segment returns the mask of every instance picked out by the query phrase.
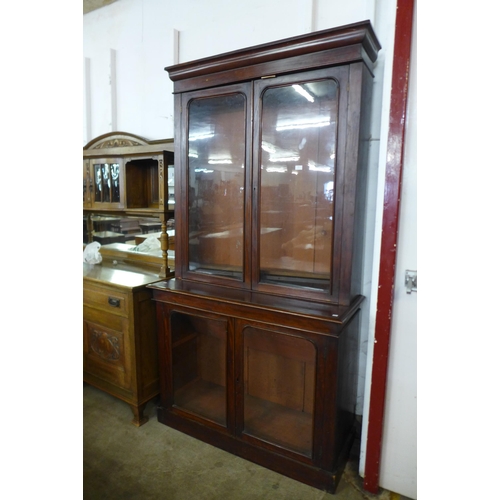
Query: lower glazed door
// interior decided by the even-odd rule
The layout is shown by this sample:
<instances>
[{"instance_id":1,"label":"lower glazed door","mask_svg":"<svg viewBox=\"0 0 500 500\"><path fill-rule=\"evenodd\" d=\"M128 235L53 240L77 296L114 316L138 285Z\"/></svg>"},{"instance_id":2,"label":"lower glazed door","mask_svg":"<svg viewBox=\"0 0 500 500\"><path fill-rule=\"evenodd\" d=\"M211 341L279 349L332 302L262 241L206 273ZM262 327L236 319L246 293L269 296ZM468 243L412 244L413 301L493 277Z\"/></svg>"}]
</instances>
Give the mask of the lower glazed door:
<instances>
[{"instance_id":1,"label":"lower glazed door","mask_svg":"<svg viewBox=\"0 0 500 500\"><path fill-rule=\"evenodd\" d=\"M227 361L228 353L228 320L224 318L217 318L177 311L172 311L170 317L172 376L172 407L207 421L226 427L227 423L227 381L228 365Z\"/></svg>"},{"instance_id":2,"label":"lower glazed door","mask_svg":"<svg viewBox=\"0 0 500 500\"><path fill-rule=\"evenodd\" d=\"M306 457L312 458L313 450L314 409L317 349L314 343L305 338L268 329L264 327L244 325L241 329L243 356L242 368L243 390L242 434Z\"/></svg>"}]
</instances>

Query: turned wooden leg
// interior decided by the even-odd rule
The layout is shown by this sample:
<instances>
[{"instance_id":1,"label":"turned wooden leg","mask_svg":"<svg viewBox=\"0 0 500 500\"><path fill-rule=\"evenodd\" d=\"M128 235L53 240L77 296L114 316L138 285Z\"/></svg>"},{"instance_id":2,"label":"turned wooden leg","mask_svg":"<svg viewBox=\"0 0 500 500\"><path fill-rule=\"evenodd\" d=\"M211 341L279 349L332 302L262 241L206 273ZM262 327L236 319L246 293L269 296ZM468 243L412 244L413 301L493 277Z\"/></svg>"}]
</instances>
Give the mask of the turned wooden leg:
<instances>
[{"instance_id":1,"label":"turned wooden leg","mask_svg":"<svg viewBox=\"0 0 500 500\"><path fill-rule=\"evenodd\" d=\"M143 413L147 403L144 403L140 405L134 405L130 404L130 406L134 415L134 417L132 421L133 424L138 427L142 425L148 421L150 417L144 415Z\"/></svg>"}]
</instances>

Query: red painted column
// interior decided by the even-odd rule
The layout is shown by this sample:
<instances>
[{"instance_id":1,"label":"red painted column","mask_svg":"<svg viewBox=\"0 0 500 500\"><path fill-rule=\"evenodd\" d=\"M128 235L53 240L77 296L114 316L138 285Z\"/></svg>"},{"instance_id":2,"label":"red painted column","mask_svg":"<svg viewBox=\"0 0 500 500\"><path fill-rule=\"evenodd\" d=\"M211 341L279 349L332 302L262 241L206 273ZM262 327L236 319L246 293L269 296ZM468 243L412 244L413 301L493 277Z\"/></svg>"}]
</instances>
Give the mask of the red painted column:
<instances>
[{"instance_id":1,"label":"red painted column","mask_svg":"<svg viewBox=\"0 0 500 500\"><path fill-rule=\"evenodd\" d=\"M374 493L378 492L383 423L385 402L390 335L396 262L401 183L402 176L407 103L414 4L414 0L398 0L397 4L390 112L383 211L378 295L375 328L375 337L368 418L364 487L367 491Z\"/></svg>"}]
</instances>

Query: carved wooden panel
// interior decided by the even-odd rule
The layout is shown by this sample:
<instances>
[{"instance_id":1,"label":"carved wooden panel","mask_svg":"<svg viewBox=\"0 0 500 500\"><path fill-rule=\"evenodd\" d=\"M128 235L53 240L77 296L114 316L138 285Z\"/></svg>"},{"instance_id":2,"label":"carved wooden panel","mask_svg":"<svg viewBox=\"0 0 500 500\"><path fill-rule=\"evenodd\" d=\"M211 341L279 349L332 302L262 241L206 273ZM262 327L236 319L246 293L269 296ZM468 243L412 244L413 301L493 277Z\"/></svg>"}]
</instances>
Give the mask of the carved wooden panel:
<instances>
[{"instance_id":1,"label":"carved wooden panel","mask_svg":"<svg viewBox=\"0 0 500 500\"><path fill-rule=\"evenodd\" d=\"M125 362L126 354L124 344L124 337L122 332L109 328L100 324L88 321L84 321L84 334L85 338L84 347L84 354L86 362L96 366L99 370L109 374L113 372L123 372L125 368ZM116 315L116 319L121 323L122 320ZM114 319L114 314L108 316Z\"/></svg>"},{"instance_id":2,"label":"carved wooden panel","mask_svg":"<svg viewBox=\"0 0 500 500\"><path fill-rule=\"evenodd\" d=\"M120 358L120 343L118 337L96 328L91 328L90 333L91 333L90 346L92 351L105 360L116 360Z\"/></svg>"},{"instance_id":3,"label":"carved wooden panel","mask_svg":"<svg viewBox=\"0 0 500 500\"><path fill-rule=\"evenodd\" d=\"M124 147L137 146L141 145L141 144L135 141L130 140L126 139L111 139L113 140L108 140L98 144L93 147L92 149L102 149L118 147Z\"/></svg>"}]
</instances>

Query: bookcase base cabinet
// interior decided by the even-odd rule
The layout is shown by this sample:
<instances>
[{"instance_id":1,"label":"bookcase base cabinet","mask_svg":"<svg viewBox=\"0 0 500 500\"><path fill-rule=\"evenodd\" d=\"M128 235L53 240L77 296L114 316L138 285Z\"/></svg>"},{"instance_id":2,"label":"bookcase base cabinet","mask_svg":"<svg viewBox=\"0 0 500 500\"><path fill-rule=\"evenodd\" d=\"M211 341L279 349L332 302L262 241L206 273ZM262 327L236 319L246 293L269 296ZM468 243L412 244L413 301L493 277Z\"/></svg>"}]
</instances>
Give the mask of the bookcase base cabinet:
<instances>
[{"instance_id":1,"label":"bookcase base cabinet","mask_svg":"<svg viewBox=\"0 0 500 500\"><path fill-rule=\"evenodd\" d=\"M160 422L215 446L309 485L333 493L339 481L354 438L359 309L363 297L357 296L350 307L327 306L245 292L236 293L223 287L188 284L175 280L150 285L157 308L160 368L160 403L157 416Z\"/></svg>"}]
</instances>

